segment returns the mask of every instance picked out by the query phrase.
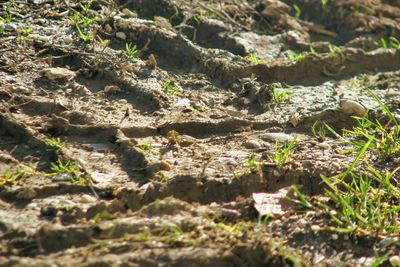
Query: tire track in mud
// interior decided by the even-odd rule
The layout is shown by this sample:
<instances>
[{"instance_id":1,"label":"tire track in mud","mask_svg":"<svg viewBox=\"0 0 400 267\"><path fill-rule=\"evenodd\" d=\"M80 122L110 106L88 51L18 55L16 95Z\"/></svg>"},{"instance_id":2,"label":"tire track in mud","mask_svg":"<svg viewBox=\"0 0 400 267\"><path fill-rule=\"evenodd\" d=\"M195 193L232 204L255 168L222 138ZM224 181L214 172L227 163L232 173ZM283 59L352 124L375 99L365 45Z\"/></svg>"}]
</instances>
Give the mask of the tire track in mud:
<instances>
[{"instance_id":1,"label":"tire track in mud","mask_svg":"<svg viewBox=\"0 0 400 267\"><path fill-rule=\"evenodd\" d=\"M66 263L86 266L131 264L145 266L161 263L176 266L257 266L263 265L282 266L287 264L287 251L283 252L268 238L264 238L257 225L248 226L239 224L239 231L225 223L236 223L257 217L248 200L252 193L263 191L274 192L287 186L298 185L310 196L322 193L320 176L338 174L352 159L341 154L341 140L326 139L322 143L311 136L310 128L316 121L327 121L334 129L350 128L354 122L340 107L340 83L349 84L349 79L365 73L387 72L400 69L400 51L384 49L367 52L345 46L338 55L309 55L300 62L287 61L253 64L243 57L250 52L234 37L220 35L208 48L209 39L226 30L225 26L206 25L196 40L192 33L178 33L171 25L159 25L149 19L159 15L176 27L188 16L180 8L176 11L170 1L151 1L164 4L147 11L145 1L134 2L140 18L123 18L118 15L106 22L113 32L125 32L126 39L112 37L109 47L88 52L78 47L65 48L55 44L34 43L43 65L70 69L76 73L75 79L51 81L38 71L30 81L31 94L13 93L1 87L0 137L8 142L0 145L2 168L19 170L19 164L37 164L38 171L20 180L14 185L0 187L0 216L0 265L42 266L51 262L61 265ZM260 160L270 161L276 141L288 140L296 135L301 143L294 149L296 159L281 167L268 163L259 170L245 166L252 155L260 155ZM90 187L48 177L50 164L57 159L78 163L80 172L90 174L98 200ZM304 51L312 44L283 32L276 38L286 42L276 51L297 47ZM273 93L277 82L282 84L279 90L292 90L289 103L275 103ZM142 49L140 57L132 59L124 55L124 43L135 43ZM164 88L168 79L184 87L180 94L170 95ZM59 138L65 147L56 151L49 149L48 138ZM178 99L190 99L190 105L177 105ZM302 263L308 265L310 259L302 258ZM354 90L347 98L360 93ZM22 216L32 219L23 223ZM15 149L14 143L25 148ZM192 81L199 86L189 86ZM188 41L191 36L196 42ZM22 221L13 225L14 220Z\"/></svg>"}]
</instances>

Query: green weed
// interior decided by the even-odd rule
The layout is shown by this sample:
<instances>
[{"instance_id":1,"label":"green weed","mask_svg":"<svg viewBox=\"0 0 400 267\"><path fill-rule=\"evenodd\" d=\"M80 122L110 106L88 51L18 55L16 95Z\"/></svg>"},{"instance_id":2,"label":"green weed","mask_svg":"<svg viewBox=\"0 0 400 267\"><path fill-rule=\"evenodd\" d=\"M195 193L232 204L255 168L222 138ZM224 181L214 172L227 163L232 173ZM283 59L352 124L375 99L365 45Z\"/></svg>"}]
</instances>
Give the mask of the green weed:
<instances>
[{"instance_id":1,"label":"green weed","mask_svg":"<svg viewBox=\"0 0 400 267\"><path fill-rule=\"evenodd\" d=\"M12 13L10 12L6 12L5 16L3 17L0 16L0 22L2 22L8 24L12 22Z\"/></svg>"},{"instance_id":2,"label":"green weed","mask_svg":"<svg viewBox=\"0 0 400 267\"><path fill-rule=\"evenodd\" d=\"M48 138L50 139L46 139L45 142L50 149L55 150L60 150L64 148L65 147L65 143L64 143L59 139L61 138Z\"/></svg>"},{"instance_id":3,"label":"green weed","mask_svg":"<svg viewBox=\"0 0 400 267\"><path fill-rule=\"evenodd\" d=\"M164 83L164 87L165 91L173 95L174 95L178 94L184 90L180 87L180 86L169 80L168 80Z\"/></svg>"},{"instance_id":4,"label":"green weed","mask_svg":"<svg viewBox=\"0 0 400 267\"><path fill-rule=\"evenodd\" d=\"M304 60L307 56L308 54L304 52L302 53L296 53L290 50L287 53L290 59L291 60L295 62L300 62Z\"/></svg>"},{"instance_id":5,"label":"green weed","mask_svg":"<svg viewBox=\"0 0 400 267\"><path fill-rule=\"evenodd\" d=\"M29 165L21 164L20 163L19 168L17 171L13 172L9 171L0 177L0 185L9 184L13 184L17 181L23 177L32 175L36 173L36 168L31 162Z\"/></svg>"},{"instance_id":6,"label":"green weed","mask_svg":"<svg viewBox=\"0 0 400 267\"><path fill-rule=\"evenodd\" d=\"M400 211L400 191L395 181L394 177L400 168L398 168L391 172L382 173L370 166L366 172L354 171L355 166L361 158L369 145L368 141L359 153L356 159L346 172L340 175L328 178L322 177L323 181L328 187L325 194L329 198L331 202L335 203L334 212L330 212L332 218L338 225L354 231L359 228L372 231L377 231L384 235L399 234L400 228L398 220L398 215ZM348 175L351 179L345 179Z\"/></svg>"},{"instance_id":7,"label":"green weed","mask_svg":"<svg viewBox=\"0 0 400 267\"><path fill-rule=\"evenodd\" d=\"M78 13L74 13L69 19L72 25L76 26L74 27L79 27L86 30L98 21L99 21L99 18L97 17L90 18L85 15L81 15L83 14L76 12Z\"/></svg>"},{"instance_id":8,"label":"green weed","mask_svg":"<svg viewBox=\"0 0 400 267\"><path fill-rule=\"evenodd\" d=\"M257 160L255 155L251 155L247 160L246 159L245 166L249 168L253 171L254 170L256 171L259 177L261 182L264 181L263 166L264 168L264 161L259 161Z\"/></svg>"},{"instance_id":9,"label":"green weed","mask_svg":"<svg viewBox=\"0 0 400 267\"><path fill-rule=\"evenodd\" d=\"M284 198L300 206L305 209L309 209L313 207L311 203L308 201L306 196L302 193L301 192L296 186L293 186L293 191L297 199L288 197L286 197Z\"/></svg>"},{"instance_id":10,"label":"green weed","mask_svg":"<svg viewBox=\"0 0 400 267\"><path fill-rule=\"evenodd\" d=\"M354 146L353 151L359 151L363 147L366 141L369 141L369 145L368 149L373 150L375 155L377 155L379 159L385 160L388 158L399 155L400 149L400 126L395 117L388 107L382 103L380 99L371 91L370 92L371 96L373 97L380 107L388 117L389 121L384 125L378 120L372 121L367 114L363 117L354 117L359 124L351 130L344 130L344 133L356 139L350 143Z\"/></svg>"},{"instance_id":11,"label":"green weed","mask_svg":"<svg viewBox=\"0 0 400 267\"><path fill-rule=\"evenodd\" d=\"M28 27L24 28L21 28L17 29L17 32L19 36L18 41L18 43L23 44L25 43L29 40L30 36L31 32L32 34L32 29Z\"/></svg>"},{"instance_id":12,"label":"green weed","mask_svg":"<svg viewBox=\"0 0 400 267\"><path fill-rule=\"evenodd\" d=\"M71 163L70 161L65 162L65 163L58 159L56 163L51 163L51 165L50 169L55 173L51 174L54 175L67 174L71 181L72 182L76 184L84 184L86 183L84 178L81 174L81 171L78 163L75 161Z\"/></svg>"},{"instance_id":13,"label":"green weed","mask_svg":"<svg viewBox=\"0 0 400 267\"><path fill-rule=\"evenodd\" d=\"M324 126L324 122L321 123L321 122L317 120L317 121L314 122L311 128L311 130L314 136L316 137L320 137L325 138L327 133L326 130L326 128Z\"/></svg>"},{"instance_id":14,"label":"green weed","mask_svg":"<svg viewBox=\"0 0 400 267\"><path fill-rule=\"evenodd\" d=\"M131 43L126 43L125 46L125 51L128 55L133 57L138 55L136 54L140 53L139 52L136 45L134 45Z\"/></svg>"},{"instance_id":15,"label":"green weed","mask_svg":"<svg viewBox=\"0 0 400 267\"><path fill-rule=\"evenodd\" d=\"M293 7L293 8L295 12L295 18L300 19L302 13L301 10L298 5L294 4Z\"/></svg>"},{"instance_id":16,"label":"green weed","mask_svg":"<svg viewBox=\"0 0 400 267\"><path fill-rule=\"evenodd\" d=\"M93 2L93 0L89 0L86 4L80 4L80 6L82 10L85 14L89 12L87 11L89 11L91 6Z\"/></svg>"},{"instance_id":17,"label":"green weed","mask_svg":"<svg viewBox=\"0 0 400 267\"><path fill-rule=\"evenodd\" d=\"M290 90L281 90L279 91L275 89L273 89L272 92L273 101L276 103L282 103L287 101L290 99L290 95L289 97Z\"/></svg>"},{"instance_id":18,"label":"green weed","mask_svg":"<svg viewBox=\"0 0 400 267\"><path fill-rule=\"evenodd\" d=\"M301 260L295 255L290 252L284 245L277 242L272 242L272 248L276 251L281 255L284 256L285 260L284 266L288 266L299 267L304 266L301 264Z\"/></svg>"},{"instance_id":19,"label":"green weed","mask_svg":"<svg viewBox=\"0 0 400 267\"><path fill-rule=\"evenodd\" d=\"M76 28L78 32L80 38L83 42L88 43L92 42L94 40L94 36L92 31L90 30L82 29L78 26L76 26Z\"/></svg>"},{"instance_id":20,"label":"green weed","mask_svg":"<svg viewBox=\"0 0 400 267\"><path fill-rule=\"evenodd\" d=\"M151 237L151 233L149 229L147 228L146 228L141 232L132 236L128 237L128 240L134 242L144 242L148 241Z\"/></svg>"},{"instance_id":21,"label":"green weed","mask_svg":"<svg viewBox=\"0 0 400 267\"><path fill-rule=\"evenodd\" d=\"M272 157L273 160L276 165L281 166L285 164L290 161L293 151L297 137L296 135L290 142L285 142L282 147L279 146L279 142L277 140L274 147L274 153Z\"/></svg>"},{"instance_id":22,"label":"green weed","mask_svg":"<svg viewBox=\"0 0 400 267\"><path fill-rule=\"evenodd\" d=\"M80 4L82 11L82 13L78 12L75 12L69 19L71 24L74 25L78 33L79 37L83 42L88 43L92 42L95 38L94 33L92 28L93 28L95 23L100 20L98 17L92 17L89 13L90 8L93 1L89 1L85 4Z\"/></svg>"},{"instance_id":23,"label":"green weed","mask_svg":"<svg viewBox=\"0 0 400 267\"><path fill-rule=\"evenodd\" d=\"M309 47L310 54L315 55L317 55L318 54L315 49L311 44Z\"/></svg>"},{"instance_id":24,"label":"green weed","mask_svg":"<svg viewBox=\"0 0 400 267\"><path fill-rule=\"evenodd\" d=\"M344 54L344 53L343 49L337 46L333 45L329 45L329 55L332 56L339 56L337 55L343 56Z\"/></svg>"},{"instance_id":25,"label":"green weed","mask_svg":"<svg viewBox=\"0 0 400 267\"><path fill-rule=\"evenodd\" d=\"M151 143L147 141L142 144L138 146L141 150L146 151L147 151L151 152L153 149L153 147Z\"/></svg>"},{"instance_id":26,"label":"green weed","mask_svg":"<svg viewBox=\"0 0 400 267\"><path fill-rule=\"evenodd\" d=\"M374 44L379 47L385 48L385 49L389 48L400 49L400 41L396 38L394 36L390 36L388 39L388 41L384 38L383 37L378 41L380 42L375 42Z\"/></svg>"},{"instance_id":27,"label":"green weed","mask_svg":"<svg viewBox=\"0 0 400 267\"><path fill-rule=\"evenodd\" d=\"M323 205L328 209L333 221L337 223L338 227L333 230L344 233L350 233L356 231L385 235L396 235L400 234L400 227L398 215L400 211L400 192L397 179L400 167L390 170L380 171L373 167L369 161L373 157L377 157L383 159L391 158L400 153L400 127L395 117L388 107L382 103L380 99L374 94L370 92L372 96L390 120L385 125L377 120L373 121L366 115L363 117L354 117L359 124L351 130L345 130L345 133L356 140L349 142L353 147L351 151L356 151L357 154L354 160L343 173L329 178L322 176L322 180L327 187L325 193L329 200L334 205ZM361 168L358 168L359 163L363 163ZM368 151L373 152L367 154ZM375 160L371 161L375 164Z\"/></svg>"},{"instance_id":28,"label":"green weed","mask_svg":"<svg viewBox=\"0 0 400 267\"><path fill-rule=\"evenodd\" d=\"M255 155L251 155L247 160L245 163L246 168L247 167L256 169L257 167L257 162L256 157Z\"/></svg>"},{"instance_id":29,"label":"green weed","mask_svg":"<svg viewBox=\"0 0 400 267\"><path fill-rule=\"evenodd\" d=\"M321 4L323 8L323 10L326 10L329 0L321 0Z\"/></svg>"},{"instance_id":30,"label":"green weed","mask_svg":"<svg viewBox=\"0 0 400 267\"><path fill-rule=\"evenodd\" d=\"M0 185L2 185L9 184L7 185L13 184L17 181L23 177L24 173L23 171L19 171L17 172L7 172L3 175L0 178Z\"/></svg>"}]
</instances>

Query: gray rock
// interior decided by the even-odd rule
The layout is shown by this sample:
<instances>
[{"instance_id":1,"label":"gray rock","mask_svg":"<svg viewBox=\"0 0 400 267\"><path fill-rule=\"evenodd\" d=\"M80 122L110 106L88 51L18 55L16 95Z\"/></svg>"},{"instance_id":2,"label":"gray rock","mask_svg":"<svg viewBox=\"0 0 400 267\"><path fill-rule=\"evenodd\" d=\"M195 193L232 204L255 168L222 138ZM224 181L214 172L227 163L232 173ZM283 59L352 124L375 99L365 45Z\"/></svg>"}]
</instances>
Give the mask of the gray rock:
<instances>
[{"instance_id":1,"label":"gray rock","mask_svg":"<svg viewBox=\"0 0 400 267\"><path fill-rule=\"evenodd\" d=\"M265 141L270 141L277 142L275 141L284 142L289 142L293 140L295 138L291 135L290 135L283 133L267 133L265 134L260 137Z\"/></svg>"},{"instance_id":2,"label":"gray rock","mask_svg":"<svg viewBox=\"0 0 400 267\"><path fill-rule=\"evenodd\" d=\"M243 143L242 142L242 146L246 148L247 149L258 149L262 146L261 145L257 140L249 140L247 141Z\"/></svg>"},{"instance_id":3,"label":"gray rock","mask_svg":"<svg viewBox=\"0 0 400 267\"><path fill-rule=\"evenodd\" d=\"M355 115L361 117L363 117L367 110L364 106L357 102L356 101L343 99L343 100L340 101L340 107L342 111L346 114L351 115Z\"/></svg>"}]
</instances>

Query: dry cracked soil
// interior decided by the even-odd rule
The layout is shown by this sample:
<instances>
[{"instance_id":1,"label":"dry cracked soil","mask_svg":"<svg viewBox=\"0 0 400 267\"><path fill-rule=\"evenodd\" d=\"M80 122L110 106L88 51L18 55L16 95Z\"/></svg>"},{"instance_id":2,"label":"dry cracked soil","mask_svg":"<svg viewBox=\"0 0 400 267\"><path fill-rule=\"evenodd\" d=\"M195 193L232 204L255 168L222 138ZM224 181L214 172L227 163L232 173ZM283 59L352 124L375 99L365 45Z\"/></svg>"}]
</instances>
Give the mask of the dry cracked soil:
<instances>
[{"instance_id":1,"label":"dry cracked soil","mask_svg":"<svg viewBox=\"0 0 400 267\"><path fill-rule=\"evenodd\" d=\"M357 123L353 116L363 116L367 110L376 117L383 114L371 91L397 115L400 98L400 3L396 0L190 0L132 0L124 1L17 0L0 2L0 176L0 266L381 266L397 266L400 248L398 235L375 234L367 231L343 232L332 230L336 224L325 209L302 209L297 206L278 206L282 211L260 215L254 204L253 193L288 192L298 187L310 203L325 200L325 185L321 178L341 174L357 155L342 153L349 145L331 132L352 129ZM396 158L388 163L377 165L378 169L392 169L399 162ZM279 153L291 144L286 155ZM326 134L325 124L333 130Z\"/></svg>"}]
</instances>

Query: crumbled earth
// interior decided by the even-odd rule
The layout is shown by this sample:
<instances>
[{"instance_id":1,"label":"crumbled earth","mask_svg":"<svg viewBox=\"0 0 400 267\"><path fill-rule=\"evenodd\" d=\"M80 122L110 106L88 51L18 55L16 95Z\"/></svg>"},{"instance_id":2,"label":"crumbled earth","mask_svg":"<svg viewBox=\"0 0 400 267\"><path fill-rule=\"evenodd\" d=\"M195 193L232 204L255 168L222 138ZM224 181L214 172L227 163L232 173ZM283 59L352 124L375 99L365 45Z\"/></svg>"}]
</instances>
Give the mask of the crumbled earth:
<instances>
[{"instance_id":1,"label":"crumbled earth","mask_svg":"<svg viewBox=\"0 0 400 267\"><path fill-rule=\"evenodd\" d=\"M338 174L354 160L354 155L343 154L347 144L333 136L320 138L313 135L312 126L324 121L337 132L355 125L354 116L362 116L367 109L379 115L378 104L367 93L369 87L389 107L397 109L400 99L400 49L393 48L388 40L400 40L400 1L370 0L329 0L325 6L318 0L246 0L218 1L148 0L104 1L34 0L34 1L0 1L0 173L3 177L0 184L0 266L355 266L371 266L377 257L400 250L399 240L359 233L350 235L329 231L330 216L315 210L299 212L294 207L279 215L266 218L259 216L253 205L252 193L273 192L295 185L313 201L323 197L324 187L320 177ZM296 138L291 160L278 166L273 160L275 145ZM87 30L72 20L74 13L94 19ZM69 163L73 173L55 173L54 165ZM266 164L254 169L249 162L252 157ZM55 147L50 145L50 140L58 142ZM134 44L137 50L128 55Z\"/></svg>"}]
</instances>

